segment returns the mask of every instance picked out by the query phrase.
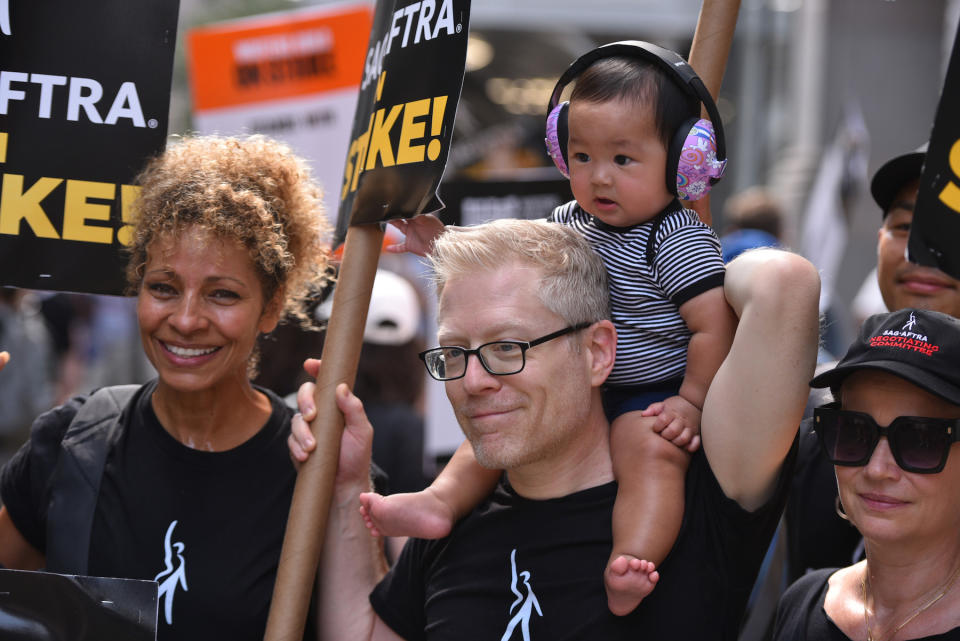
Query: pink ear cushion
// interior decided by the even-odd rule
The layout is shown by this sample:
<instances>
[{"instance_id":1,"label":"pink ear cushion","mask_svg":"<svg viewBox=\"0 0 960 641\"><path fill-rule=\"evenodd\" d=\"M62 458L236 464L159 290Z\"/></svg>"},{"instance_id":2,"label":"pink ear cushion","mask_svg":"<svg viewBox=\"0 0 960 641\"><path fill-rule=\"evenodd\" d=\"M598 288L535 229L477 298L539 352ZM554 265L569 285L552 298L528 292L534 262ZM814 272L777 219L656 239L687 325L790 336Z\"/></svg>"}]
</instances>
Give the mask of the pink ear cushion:
<instances>
[{"instance_id":1,"label":"pink ear cushion","mask_svg":"<svg viewBox=\"0 0 960 641\"><path fill-rule=\"evenodd\" d=\"M700 119L691 129L687 136L679 158L677 174L677 195L683 200L698 200L708 193L712 185L712 179L719 179L723 174L727 160L718 160L716 156L716 137L712 123L706 119Z\"/></svg>"},{"instance_id":2,"label":"pink ear cushion","mask_svg":"<svg viewBox=\"0 0 960 641\"><path fill-rule=\"evenodd\" d=\"M569 179L569 172L561 147L558 137L558 120L561 113L567 103L565 102L558 105L552 109L547 118L546 125L546 135L545 140L547 152L560 172Z\"/></svg>"}]
</instances>

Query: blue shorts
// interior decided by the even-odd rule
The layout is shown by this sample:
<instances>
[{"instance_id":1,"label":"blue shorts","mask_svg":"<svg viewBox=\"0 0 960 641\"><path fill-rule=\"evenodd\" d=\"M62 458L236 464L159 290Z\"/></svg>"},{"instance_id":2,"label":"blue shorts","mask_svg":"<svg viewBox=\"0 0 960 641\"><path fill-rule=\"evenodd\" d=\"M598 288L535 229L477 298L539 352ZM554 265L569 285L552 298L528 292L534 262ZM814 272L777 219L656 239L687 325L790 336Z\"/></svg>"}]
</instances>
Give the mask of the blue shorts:
<instances>
[{"instance_id":1,"label":"blue shorts","mask_svg":"<svg viewBox=\"0 0 960 641\"><path fill-rule=\"evenodd\" d=\"M641 411L647 408L650 404L678 395L683 378L676 378L671 380L649 384L633 386L620 386L612 385L606 386L602 389L604 410L608 420L612 423L615 419L623 414L633 411Z\"/></svg>"}]
</instances>

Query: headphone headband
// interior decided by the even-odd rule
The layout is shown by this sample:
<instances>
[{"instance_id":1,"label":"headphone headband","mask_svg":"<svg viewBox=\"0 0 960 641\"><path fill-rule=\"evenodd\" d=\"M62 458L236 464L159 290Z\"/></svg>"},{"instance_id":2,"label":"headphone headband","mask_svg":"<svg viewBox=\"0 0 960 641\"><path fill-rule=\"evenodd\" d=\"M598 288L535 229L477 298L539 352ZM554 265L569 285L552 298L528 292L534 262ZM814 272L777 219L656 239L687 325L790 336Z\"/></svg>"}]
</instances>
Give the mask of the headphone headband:
<instances>
[{"instance_id":1,"label":"headphone headband","mask_svg":"<svg viewBox=\"0 0 960 641\"><path fill-rule=\"evenodd\" d=\"M622 56L644 59L657 64L675 79L679 85L699 100L706 110L716 135L716 151L717 159L722 161L726 159L725 137L721 119L715 103L702 81L691 66L679 54L651 43L637 40L610 42L587 52L575 60L561 75L551 95L547 113L551 113L560 103L560 98L566 86L593 63L603 58Z\"/></svg>"}]
</instances>

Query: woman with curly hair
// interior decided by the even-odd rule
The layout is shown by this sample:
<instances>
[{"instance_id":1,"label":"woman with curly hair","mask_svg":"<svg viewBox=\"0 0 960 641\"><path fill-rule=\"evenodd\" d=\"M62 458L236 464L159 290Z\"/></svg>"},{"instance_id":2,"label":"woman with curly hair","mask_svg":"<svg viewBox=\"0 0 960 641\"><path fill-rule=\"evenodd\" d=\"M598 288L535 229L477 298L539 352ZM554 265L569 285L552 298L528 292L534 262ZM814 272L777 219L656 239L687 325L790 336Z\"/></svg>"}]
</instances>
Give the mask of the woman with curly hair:
<instances>
[{"instance_id":1,"label":"woman with curly hair","mask_svg":"<svg viewBox=\"0 0 960 641\"><path fill-rule=\"evenodd\" d=\"M159 376L142 386L117 386L73 399L36 419L29 440L4 470L0 479L0 563L9 568L155 580L160 584L158 639L262 639L295 478L286 443L292 413L274 393L251 384L258 335L272 331L284 317L306 321L303 307L309 292L329 278L327 225L318 188L305 165L289 148L265 137L244 138L197 137L180 140L146 165L138 180L141 187L127 273L131 290L137 297L137 313L143 347Z\"/></svg>"}]
</instances>

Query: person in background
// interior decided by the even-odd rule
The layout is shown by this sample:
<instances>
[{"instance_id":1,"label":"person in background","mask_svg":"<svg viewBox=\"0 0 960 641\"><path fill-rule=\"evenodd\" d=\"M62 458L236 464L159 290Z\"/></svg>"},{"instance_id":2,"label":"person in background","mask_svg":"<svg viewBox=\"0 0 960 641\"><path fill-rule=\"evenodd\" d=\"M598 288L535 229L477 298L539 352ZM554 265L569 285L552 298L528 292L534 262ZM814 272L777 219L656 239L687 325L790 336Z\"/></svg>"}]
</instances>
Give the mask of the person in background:
<instances>
[{"instance_id":1,"label":"person in background","mask_svg":"<svg viewBox=\"0 0 960 641\"><path fill-rule=\"evenodd\" d=\"M891 158L878 169L871 179L871 193L881 212L881 225L878 231L877 254L877 284L884 303L889 311L911 308L926 309L960 317L960 282L939 270L910 263L906 260L905 253L927 144L915 150ZM801 428L801 444L797 469L786 512L789 579L795 580L811 569L843 566L862 558L862 536L836 509L838 495L833 467L822 457L809 423ZM814 389L809 406L816 406L831 400L827 390Z\"/></svg>"},{"instance_id":2,"label":"person in background","mask_svg":"<svg viewBox=\"0 0 960 641\"><path fill-rule=\"evenodd\" d=\"M423 389L426 376L417 355L425 348L422 336L423 317L420 296L411 282L399 274L383 269L378 269L374 280L353 393L364 400L366 413L374 429L372 459L387 476L386 485L387 494L416 492L425 488L431 475L424 453L424 422L421 410ZM407 537L386 537L389 560L395 561ZM315 310L319 322L326 323L332 308L332 296Z\"/></svg>"},{"instance_id":3,"label":"person in background","mask_svg":"<svg viewBox=\"0 0 960 641\"><path fill-rule=\"evenodd\" d=\"M873 177L871 191L883 214L882 224L878 234L877 259L878 282L884 302L890 311L911 307L938 311L960 318L960 281L935 268L920 266L906 261L906 246L918 194L921 171L926 154L926 144L916 150L894 158L881 167Z\"/></svg>"},{"instance_id":4,"label":"person in background","mask_svg":"<svg viewBox=\"0 0 960 641\"><path fill-rule=\"evenodd\" d=\"M425 432L421 398L426 377L417 355L424 348L422 336L423 315L420 295L408 279L395 272L382 268L377 270L371 295L354 388L368 400L367 413L374 427L373 460L385 477L383 488L386 494L421 491L433 476L433 466L425 459L424 440ZM324 291L317 288L308 305L311 323L307 326L288 324L278 326L272 333L260 337L261 361L255 383L280 392L290 407L296 407L296 388L310 378L303 369L304 356L319 357L323 351L326 324L332 310L333 286ZM395 560L406 537L390 536L385 540L389 560Z\"/></svg>"},{"instance_id":5,"label":"person in background","mask_svg":"<svg viewBox=\"0 0 960 641\"><path fill-rule=\"evenodd\" d=\"M730 197L725 203L723 210L723 232L720 238L724 263L727 263L745 250L762 247L780 247L782 242L783 222L784 217L782 207L764 188L755 186L744 190Z\"/></svg>"},{"instance_id":6,"label":"person in background","mask_svg":"<svg viewBox=\"0 0 960 641\"><path fill-rule=\"evenodd\" d=\"M50 407L54 400L55 380L55 359L51 335L39 310L39 299L25 290L4 287L0 289L0 344L13 352L12 362L5 372L0 373L0 462L4 462L12 456L27 437L30 425L38 413Z\"/></svg>"},{"instance_id":7,"label":"person in background","mask_svg":"<svg viewBox=\"0 0 960 641\"><path fill-rule=\"evenodd\" d=\"M419 296L413 285L400 275L381 269L376 273L364 334L354 393L364 399L366 413L374 428L373 459L387 475L389 492L416 492L427 486L424 471L424 429L421 408L425 375L417 355L425 348L421 334L423 321Z\"/></svg>"},{"instance_id":8,"label":"person in background","mask_svg":"<svg viewBox=\"0 0 960 641\"><path fill-rule=\"evenodd\" d=\"M855 341L837 365L813 378L812 387L829 387L836 400L814 409L814 429L826 458L834 467L839 493L838 511L863 535L866 559L845 567L820 569L803 576L782 595L774 631L775 641L813 641L938 639L943 641L960 639L960 535L960 445L960 320L941 312L909 308L869 317Z\"/></svg>"},{"instance_id":9,"label":"person in background","mask_svg":"<svg viewBox=\"0 0 960 641\"><path fill-rule=\"evenodd\" d=\"M211 136L181 138L148 164L137 180L141 187L127 271L128 284L137 297L137 317L142 347L158 375L145 385L108 387L74 399L41 415L33 424L30 438L0 474L0 563L9 568L154 580L159 583L159 640L220 639L259 641L263 635L296 475L286 444L293 412L271 391L252 385L258 335L270 332L281 319L305 319L303 304L311 287L328 277L328 231L318 188L304 162L285 145L264 137L224 138Z\"/></svg>"},{"instance_id":10,"label":"person in background","mask_svg":"<svg viewBox=\"0 0 960 641\"><path fill-rule=\"evenodd\" d=\"M53 404L61 404L78 392L87 371L90 323L93 315L94 297L90 295L64 292L41 293L40 311L51 333L56 364L56 383Z\"/></svg>"}]
</instances>

